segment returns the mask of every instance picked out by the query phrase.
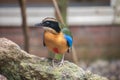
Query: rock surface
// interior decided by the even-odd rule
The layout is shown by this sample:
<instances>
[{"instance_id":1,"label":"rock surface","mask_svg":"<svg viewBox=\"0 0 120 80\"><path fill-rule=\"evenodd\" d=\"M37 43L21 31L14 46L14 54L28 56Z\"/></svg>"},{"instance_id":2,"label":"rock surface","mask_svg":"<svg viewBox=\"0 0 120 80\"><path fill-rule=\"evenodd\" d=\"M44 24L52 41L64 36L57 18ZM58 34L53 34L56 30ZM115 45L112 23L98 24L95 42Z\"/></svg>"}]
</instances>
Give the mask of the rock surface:
<instances>
[{"instance_id":1,"label":"rock surface","mask_svg":"<svg viewBox=\"0 0 120 80\"><path fill-rule=\"evenodd\" d=\"M21 49L18 45L13 42L9 40L4 38L0 38L0 74L4 75L9 80L107 80L107 79L98 75L92 73L88 71L84 71L84 70L73 63L66 61L65 61L64 65L60 67L56 65L57 66L53 67L51 65L51 61L47 59L38 57L33 55L31 55L22 50Z\"/></svg>"},{"instance_id":2,"label":"rock surface","mask_svg":"<svg viewBox=\"0 0 120 80\"><path fill-rule=\"evenodd\" d=\"M0 80L6 80L8 79L4 76L0 74Z\"/></svg>"},{"instance_id":3,"label":"rock surface","mask_svg":"<svg viewBox=\"0 0 120 80\"><path fill-rule=\"evenodd\" d=\"M86 65L88 66L84 69L87 70L88 70L92 72L93 73L101 75L106 77L110 80L120 80L120 60L115 59L117 60L113 60L107 61L109 60L105 60L101 59L103 60L97 60Z\"/></svg>"}]
</instances>

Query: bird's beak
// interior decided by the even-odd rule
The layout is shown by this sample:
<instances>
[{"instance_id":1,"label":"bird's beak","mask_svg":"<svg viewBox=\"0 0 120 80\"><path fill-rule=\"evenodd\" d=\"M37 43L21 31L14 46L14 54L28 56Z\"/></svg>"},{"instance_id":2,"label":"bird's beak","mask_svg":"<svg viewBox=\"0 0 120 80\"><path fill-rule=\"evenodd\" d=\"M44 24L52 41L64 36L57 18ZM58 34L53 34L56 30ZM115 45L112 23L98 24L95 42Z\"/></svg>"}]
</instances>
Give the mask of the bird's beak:
<instances>
[{"instance_id":1,"label":"bird's beak","mask_svg":"<svg viewBox=\"0 0 120 80\"><path fill-rule=\"evenodd\" d=\"M43 26L42 23L37 23L39 24L35 24L35 26L40 27L38 26Z\"/></svg>"}]
</instances>

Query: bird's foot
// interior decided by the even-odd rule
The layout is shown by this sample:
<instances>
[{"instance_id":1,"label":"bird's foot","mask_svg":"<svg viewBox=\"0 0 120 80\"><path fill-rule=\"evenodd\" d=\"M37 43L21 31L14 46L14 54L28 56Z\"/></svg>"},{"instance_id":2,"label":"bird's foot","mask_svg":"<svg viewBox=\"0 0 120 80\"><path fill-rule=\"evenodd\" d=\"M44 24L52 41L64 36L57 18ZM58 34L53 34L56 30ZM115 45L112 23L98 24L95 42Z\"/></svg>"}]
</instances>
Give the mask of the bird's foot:
<instances>
[{"instance_id":1,"label":"bird's foot","mask_svg":"<svg viewBox=\"0 0 120 80\"><path fill-rule=\"evenodd\" d=\"M64 60L63 60L59 63L59 67L63 66L64 64Z\"/></svg>"},{"instance_id":2,"label":"bird's foot","mask_svg":"<svg viewBox=\"0 0 120 80\"><path fill-rule=\"evenodd\" d=\"M64 65L64 60L59 61L61 62L55 60L54 58L52 61L52 65L53 67L57 66L60 67Z\"/></svg>"}]
</instances>

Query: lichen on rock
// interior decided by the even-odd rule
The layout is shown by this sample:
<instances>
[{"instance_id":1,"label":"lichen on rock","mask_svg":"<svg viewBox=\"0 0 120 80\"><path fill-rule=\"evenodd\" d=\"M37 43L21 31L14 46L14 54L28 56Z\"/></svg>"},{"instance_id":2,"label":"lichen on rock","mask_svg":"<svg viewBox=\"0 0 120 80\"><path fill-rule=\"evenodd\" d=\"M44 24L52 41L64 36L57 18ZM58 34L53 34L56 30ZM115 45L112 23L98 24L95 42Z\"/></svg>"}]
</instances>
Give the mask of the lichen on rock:
<instances>
[{"instance_id":1,"label":"lichen on rock","mask_svg":"<svg viewBox=\"0 0 120 80\"><path fill-rule=\"evenodd\" d=\"M31 55L22 50L18 45L11 41L5 38L0 38L0 74L3 74L9 80L107 80L106 78L90 73L89 73L85 71L81 68L73 63L69 62L70 61L65 61L64 65L62 66L57 66L57 64L54 68L51 64L52 64L50 60L45 58L42 58L37 56Z\"/></svg>"}]
</instances>

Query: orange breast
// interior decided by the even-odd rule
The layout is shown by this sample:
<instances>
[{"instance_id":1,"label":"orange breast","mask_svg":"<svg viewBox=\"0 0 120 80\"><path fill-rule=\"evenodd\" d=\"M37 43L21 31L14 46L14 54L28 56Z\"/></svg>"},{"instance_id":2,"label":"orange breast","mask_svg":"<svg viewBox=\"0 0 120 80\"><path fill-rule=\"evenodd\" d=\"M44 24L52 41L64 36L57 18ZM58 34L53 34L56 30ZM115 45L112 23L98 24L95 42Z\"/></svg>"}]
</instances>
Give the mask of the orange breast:
<instances>
[{"instance_id":1,"label":"orange breast","mask_svg":"<svg viewBox=\"0 0 120 80\"><path fill-rule=\"evenodd\" d=\"M65 39L64 40L64 36L63 33L55 34L54 34L50 32L47 32L47 30L44 34L44 41L46 45L47 48L51 51L55 53L64 54L68 49L67 43Z\"/></svg>"}]
</instances>

